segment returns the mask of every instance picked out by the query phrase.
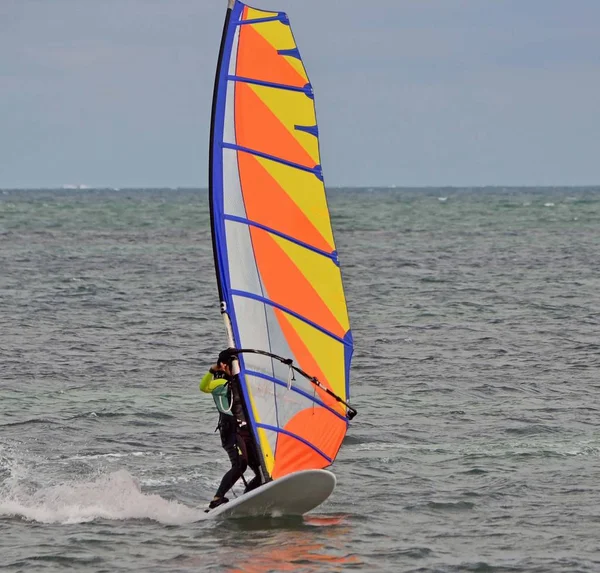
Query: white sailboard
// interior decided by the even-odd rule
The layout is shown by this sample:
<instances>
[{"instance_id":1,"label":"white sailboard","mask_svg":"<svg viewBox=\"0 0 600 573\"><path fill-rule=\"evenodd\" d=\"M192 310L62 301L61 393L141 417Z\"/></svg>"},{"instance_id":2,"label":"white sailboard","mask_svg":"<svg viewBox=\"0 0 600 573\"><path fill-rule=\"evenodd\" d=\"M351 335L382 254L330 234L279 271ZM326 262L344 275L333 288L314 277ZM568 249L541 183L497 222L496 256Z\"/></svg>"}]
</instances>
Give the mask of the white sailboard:
<instances>
[{"instance_id":1,"label":"white sailboard","mask_svg":"<svg viewBox=\"0 0 600 573\"><path fill-rule=\"evenodd\" d=\"M349 404L350 368L353 345L337 250L335 246L323 180L313 91L285 12L256 10L237 0L229 0L219 54L212 108L209 172L209 193L213 249L222 314L227 328L229 347L239 351L232 367L239 378L245 412L256 446L263 486L212 511L208 515L243 515L262 511L301 514L317 506L334 490L336 477L322 469L333 464L355 411Z\"/></svg>"},{"instance_id":2,"label":"white sailboard","mask_svg":"<svg viewBox=\"0 0 600 573\"><path fill-rule=\"evenodd\" d=\"M206 517L230 517L234 518L253 516L300 516L310 511L325 501L333 491L336 484L336 479L334 474L326 470L302 470L267 483L256 489L240 497L236 498L209 511Z\"/></svg>"}]
</instances>

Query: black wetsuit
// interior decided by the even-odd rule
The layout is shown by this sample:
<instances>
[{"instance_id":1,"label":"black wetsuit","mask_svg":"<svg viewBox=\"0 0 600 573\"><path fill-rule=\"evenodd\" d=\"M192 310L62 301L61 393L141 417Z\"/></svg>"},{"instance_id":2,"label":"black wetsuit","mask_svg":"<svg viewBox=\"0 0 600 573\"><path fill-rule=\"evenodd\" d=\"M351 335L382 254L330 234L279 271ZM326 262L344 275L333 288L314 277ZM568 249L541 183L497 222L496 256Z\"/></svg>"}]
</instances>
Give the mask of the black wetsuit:
<instances>
[{"instance_id":1,"label":"black wetsuit","mask_svg":"<svg viewBox=\"0 0 600 573\"><path fill-rule=\"evenodd\" d=\"M220 413L218 429L219 427L222 445L228 455L232 466L223 477L214 497L223 497L242 476L249 466L255 474L254 478L248 483L245 492L250 491L262 484L259 469L260 465L256 454L254 442L247 423L240 397L239 381L236 375L229 380L230 403L232 404L231 411L233 415Z\"/></svg>"}]
</instances>

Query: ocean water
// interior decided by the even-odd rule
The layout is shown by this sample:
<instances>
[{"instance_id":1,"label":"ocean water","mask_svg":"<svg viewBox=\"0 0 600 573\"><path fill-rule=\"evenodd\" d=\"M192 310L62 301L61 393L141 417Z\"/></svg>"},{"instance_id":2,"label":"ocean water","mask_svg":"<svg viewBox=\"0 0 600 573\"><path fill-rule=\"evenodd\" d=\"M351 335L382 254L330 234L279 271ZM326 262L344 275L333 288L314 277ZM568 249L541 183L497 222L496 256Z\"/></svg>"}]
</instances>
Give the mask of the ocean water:
<instances>
[{"instance_id":1,"label":"ocean water","mask_svg":"<svg viewBox=\"0 0 600 573\"><path fill-rule=\"evenodd\" d=\"M202 521L204 509L228 464L219 443L213 402L197 390L198 379L227 342L219 313L213 266L206 192L185 190L0 191L0 567L1 571L156 572L214 571L277 572L387 571L398 572L598 572L600 561L600 188L344 189L330 191L329 200L356 345L352 371L352 401L358 412L333 468L339 484L329 501L304 518Z\"/></svg>"}]
</instances>

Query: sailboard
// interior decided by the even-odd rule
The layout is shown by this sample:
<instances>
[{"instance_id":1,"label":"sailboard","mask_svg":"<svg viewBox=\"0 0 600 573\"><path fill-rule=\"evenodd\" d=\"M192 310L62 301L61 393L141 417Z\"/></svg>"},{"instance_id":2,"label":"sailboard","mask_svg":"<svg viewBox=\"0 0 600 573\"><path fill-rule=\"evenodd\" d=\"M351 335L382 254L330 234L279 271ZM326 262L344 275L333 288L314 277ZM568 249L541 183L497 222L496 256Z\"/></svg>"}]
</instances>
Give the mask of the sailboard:
<instances>
[{"instance_id":1,"label":"sailboard","mask_svg":"<svg viewBox=\"0 0 600 573\"><path fill-rule=\"evenodd\" d=\"M229 502L221 505L210 511L208 517L230 518L256 516L301 516L321 504L332 492L336 484L336 479L334 474L326 470L302 470L269 482L260 487Z\"/></svg>"},{"instance_id":2,"label":"sailboard","mask_svg":"<svg viewBox=\"0 0 600 573\"><path fill-rule=\"evenodd\" d=\"M214 258L222 314L227 331L229 347L237 350L233 373L239 376L246 416L255 441L263 486L208 513L215 515L233 511L255 513L257 506L274 513L307 512L328 497L336 484L334 475L324 469L334 462L355 411L350 405L350 371L353 343L339 261L332 230L321 165L313 90L285 12L257 10L237 0L229 0L219 54L212 107L209 168L209 197ZM284 484L293 483L307 503L301 504Z\"/></svg>"}]
</instances>

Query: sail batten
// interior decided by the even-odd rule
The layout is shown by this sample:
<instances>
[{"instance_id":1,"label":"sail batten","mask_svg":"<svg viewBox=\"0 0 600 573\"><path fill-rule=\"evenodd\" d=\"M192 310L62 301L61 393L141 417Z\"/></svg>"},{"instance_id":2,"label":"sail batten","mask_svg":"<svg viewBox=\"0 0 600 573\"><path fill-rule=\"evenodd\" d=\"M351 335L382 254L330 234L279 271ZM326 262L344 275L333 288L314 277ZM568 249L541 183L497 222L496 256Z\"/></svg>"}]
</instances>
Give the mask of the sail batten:
<instances>
[{"instance_id":1,"label":"sail batten","mask_svg":"<svg viewBox=\"0 0 600 573\"><path fill-rule=\"evenodd\" d=\"M314 328L330 338L331 338L351 348L353 347L353 343L346 340L329 331L318 324L312 321L308 318L266 297L247 291L232 289L231 294L235 296L244 297L254 300L278 309Z\"/></svg>"},{"instance_id":2,"label":"sail batten","mask_svg":"<svg viewBox=\"0 0 600 573\"><path fill-rule=\"evenodd\" d=\"M308 97L312 99L313 90L311 85L307 84L302 87L286 84L281 84L247 77L228 75L227 80L234 82L240 82L252 84L271 88L304 93Z\"/></svg>"},{"instance_id":3,"label":"sail batten","mask_svg":"<svg viewBox=\"0 0 600 573\"><path fill-rule=\"evenodd\" d=\"M283 233L265 225L249 219L233 215L224 215L225 220L239 223L262 229L267 232L282 238L327 258L331 259L337 266L338 264L337 251L328 252L318 248L290 235Z\"/></svg>"},{"instance_id":4,"label":"sail batten","mask_svg":"<svg viewBox=\"0 0 600 573\"><path fill-rule=\"evenodd\" d=\"M231 347L257 349L264 353L239 355L241 392L265 475L275 479L299 470L324 468L335 460L348 426L349 376L353 345L338 257L323 182L313 90L285 13L258 10L235 0L227 13L217 71L211 128L210 191L211 225L221 307L228 319ZM289 383L290 361L307 375ZM284 365L271 357L283 357Z\"/></svg>"},{"instance_id":5,"label":"sail batten","mask_svg":"<svg viewBox=\"0 0 600 573\"><path fill-rule=\"evenodd\" d=\"M267 430L274 431L272 432L283 434L294 439L310 448L330 463L334 460L330 457L304 438L292 432L283 429L279 427L273 426L266 424L259 423L257 427Z\"/></svg>"},{"instance_id":6,"label":"sail batten","mask_svg":"<svg viewBox=\"0 0 600 573\"><path fill-rule=\"evenodd\" d=\"M265 23L270 22L280 22L284 23L286 19L284 14L278 14L277 16L261 18L252 19L244 20L239 20L233 23L234 25L239 26L245 25L252 24L252 25Z\"/></svg>"},{"instance_id":7,"label":"sail batten","mask_svg":"<svg viewBox=\"0 0 600 573\"><path fill-rule=\"evenodd\" d=\"M296 163L281 157L280 157L243 146L227 142L223 142L221 147L228 149L239 151L274 161L296 169L314 174L317 178L322 179L322 173L320 165L316 165L313 167Z\"/></svg>"}]
</instances>

